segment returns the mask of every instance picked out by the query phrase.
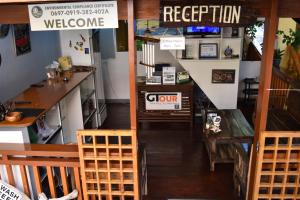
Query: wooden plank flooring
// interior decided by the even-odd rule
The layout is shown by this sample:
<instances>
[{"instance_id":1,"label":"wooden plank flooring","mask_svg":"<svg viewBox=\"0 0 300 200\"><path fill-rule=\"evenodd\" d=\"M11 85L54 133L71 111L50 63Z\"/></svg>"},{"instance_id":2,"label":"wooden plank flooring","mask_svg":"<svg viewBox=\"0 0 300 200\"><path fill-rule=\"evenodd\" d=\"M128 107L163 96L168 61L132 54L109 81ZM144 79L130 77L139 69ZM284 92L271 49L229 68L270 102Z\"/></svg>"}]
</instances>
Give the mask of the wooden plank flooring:
<instances>
[{"instance_id":1,"label":"wooden plank flooring","mask_svg":"<svg viewBox=\"0 0 300 200\"><path fill-rule=\"evenodd\" d=\"M145 123L138 128L139 142L145 143L147 151L148 183L148 190L149 194L145 200L164 200L177 198L178 199L202 199L235 200L240 198L235 197L233 190L233 164L216 164L215 172L210 172L209 167L209 162L205 148L201 141L201 124L200 119L197 119L193 130L189 131L189 124L179 123ZM129 129L129 104L108 104L108 117L103 128L124 129Z\"/></svg>"}]
</instances>

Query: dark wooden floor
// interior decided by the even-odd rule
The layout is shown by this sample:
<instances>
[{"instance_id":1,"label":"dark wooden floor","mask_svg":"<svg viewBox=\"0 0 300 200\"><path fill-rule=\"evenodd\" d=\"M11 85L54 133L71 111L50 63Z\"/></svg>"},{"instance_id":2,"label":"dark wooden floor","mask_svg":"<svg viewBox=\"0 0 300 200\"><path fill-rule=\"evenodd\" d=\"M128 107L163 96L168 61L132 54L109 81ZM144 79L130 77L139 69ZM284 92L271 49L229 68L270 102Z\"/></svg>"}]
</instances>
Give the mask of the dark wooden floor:
<instances>
[{"instance_id":1,"label":"dark wooden floor","mask_svg":"<svg viewBox=\"0 0 300 200\"><path fill-rule=\"evenodd\" d=\"M196 198L226 200L236 200L233 190L233 165L229 164L217 164L214 172L210 172L209 167L209 163L206 151L201 141L201 127L200 119L195 119L195 126L193 130L189 130L189 124L173 123L145 123L139 127L138 132L139 142L146 143L147 154L148 158L147 162L148 172L148 188L149 194L146 200L166 200L169 198ZM110 104L108 107L108 117L103 128L114 129L129 129L129 104Z\"/></svg>"}]
</instances>

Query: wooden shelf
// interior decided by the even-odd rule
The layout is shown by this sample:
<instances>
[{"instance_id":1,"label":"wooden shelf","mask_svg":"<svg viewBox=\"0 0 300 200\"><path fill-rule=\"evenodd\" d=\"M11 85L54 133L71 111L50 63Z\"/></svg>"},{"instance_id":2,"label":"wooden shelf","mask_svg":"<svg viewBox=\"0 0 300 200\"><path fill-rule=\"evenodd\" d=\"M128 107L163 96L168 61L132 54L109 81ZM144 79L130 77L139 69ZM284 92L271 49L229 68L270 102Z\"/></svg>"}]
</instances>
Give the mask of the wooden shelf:
<instances>
[{"instance_id":1,"label":"wooden shelf","mask_svg":"<svg viewBox=\"0 0 300 200\"><path fill-rule=\"evenodd\" d=\"M138 63L140 64L148 67L155 67L155 65L149 65L142 62Z\"/></svg>"},{"instance_id":2,"label":"wooden shelf","mask_svg":"<svg viewBox=\"0 0 300 200\"><path fill-rule=\"evenodd\" d=\"M196 58L198 59L194 58L190 59L179 58L178 60L185 61L196 61L194 62L198 61L196 62L203 61L210 61L214 62L218 61L216 62L223 61L238 61L241 59L239 58L220 58L222 59L218 58L214 58L210 59L206 58L207 59L202 59Z\"/></svg>"},{"instance_id":3,"label":"wooden shelf","mask_svg":"<svg viewBox=\"0 0 300 200\"><path fill-rule=\"evenodd\" d=\"M135 36L136 41L137 40L141 40L145 42L149 42L158 43L161 41L159 40L161 39L152 37L140 36Z\"/></svg>"}]
</instances>

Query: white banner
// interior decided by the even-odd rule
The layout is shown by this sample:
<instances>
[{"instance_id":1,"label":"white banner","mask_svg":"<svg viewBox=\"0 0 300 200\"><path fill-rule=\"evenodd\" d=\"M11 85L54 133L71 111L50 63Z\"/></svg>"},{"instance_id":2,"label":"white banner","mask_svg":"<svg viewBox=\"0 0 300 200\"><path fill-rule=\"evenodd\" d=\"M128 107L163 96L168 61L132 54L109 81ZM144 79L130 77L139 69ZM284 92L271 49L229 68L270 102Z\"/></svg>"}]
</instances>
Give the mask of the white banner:
<instances>
[{"instance_id":1,"label":"white banner","mask_svg":"<svg viewBox=\"0 0 300 200\"><path fill-rule=\"evenodd\" d=\"M58 30L85 29L93 29L114 28L118 28L118 20L117 1L102 1L100 2L91 2L69 3L48 4L44 4L28 5L28 9L29 13L31 29L33 31Z\"/></svg>"},{"instance_id":2,"label":"white banner","mask_svg":"<svg viewBox=\"0 0 300 200\"><path fill-rule=\"evenodd\" d=\"M160 40L160 49L163 50L184 50L185 48L185 37L161 37Z\"/></svg>"},{"instance_id":3,"label":"white banner","mask_svg":"<svg viewBox=\"0 0 300 200\"><path fill-rule=\"evenodd\" d=\"M149 92L145 93L145 98L146 110L181 110L182 104L182 98L181 100L182 95L181 92Z\"/></svg>"}]
</instances>

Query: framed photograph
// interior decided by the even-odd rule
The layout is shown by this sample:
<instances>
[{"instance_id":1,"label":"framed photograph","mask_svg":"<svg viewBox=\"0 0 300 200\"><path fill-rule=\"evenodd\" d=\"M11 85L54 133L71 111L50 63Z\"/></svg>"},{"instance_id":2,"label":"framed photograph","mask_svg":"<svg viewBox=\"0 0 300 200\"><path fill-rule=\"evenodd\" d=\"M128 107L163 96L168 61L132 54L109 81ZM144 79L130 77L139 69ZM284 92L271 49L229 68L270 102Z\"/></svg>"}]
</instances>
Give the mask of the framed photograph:
<instances>
[{"instance_id":1,"label":"framed photograph","mask_svg":"<svg viewBox=\"0 0 300 200\"><path fill-rule=\"evenodd\" d=\"M212 83L224 84L227 83L235 83L235 70L227 69L213 69L212 72Z\"/></svg>"},{"instance_id":2,"label":"framed photograph","mask_svg":"<svg viewBox=\"0 0 300 200\"><path fill-rule=\"evenodd\" d=\"M31 52L30 36L30 32L29 30L30 28L28 24L15 24L17 25L13 25L14 42L15 44L16 54L17 56L25 54Z\"/></svg>"},{"instance_id":3,"label":"framed photograph","mask_svg":"<svg viewBox=\"0 0 300 200\"><path fill-rule=\"evenodd\" d=\"M218 47L218 43L200 43L199 46L199 59L206 58L218 58L218 51L219 53Z\"/></svg>"}]
</instances>

